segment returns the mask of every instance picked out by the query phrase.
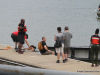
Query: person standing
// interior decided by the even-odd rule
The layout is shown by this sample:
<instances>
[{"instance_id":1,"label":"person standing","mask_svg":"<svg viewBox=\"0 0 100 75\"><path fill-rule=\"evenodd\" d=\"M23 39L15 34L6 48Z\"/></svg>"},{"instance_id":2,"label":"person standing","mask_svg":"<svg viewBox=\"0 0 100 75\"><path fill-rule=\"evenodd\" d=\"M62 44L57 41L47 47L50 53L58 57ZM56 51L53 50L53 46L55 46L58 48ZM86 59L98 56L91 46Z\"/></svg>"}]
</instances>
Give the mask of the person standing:
<instances>
[{"instance_id":1,"label":"person standing","mask_svg":"<svg viewBox=\"0 0 100 75\"><path fill-rule=\"evenodd\" d=\"M91 41L91 49L92 59L92 63L91 67L94 67L94 62L95 64L95 67L100 66L96 63L98 63L98 57L99 49L100 41L100 37L98 36L99 32L99 29L96 29L95 34L96 35L92 35L91 38L90 43ZM95 56L95 63L94 61L94 54Z\"/></svg>"},{"instance_id":2,"label":"person standing","mask_svg":"<svg viewBox=\"0 0 100 75\"><path fill-rule=\"evenodd\" d=\"M19 44L20 42L19 47L19 53L22 54L23 54L23 50L22 52L21 49L24 43L24 39L25 41L24 37L27 30L25 23L25 20L23 19L21 19L21 21L18 26L18 32Z\"/></svg>"},{"instance_id":3,"label":"person standing","mask_svg":"<svg viewBox=\"0 0 100 75\"><path fill-rule=\"evenodd\" d=\"M63 41L64 40L63 33L61 31L61 27L59 27L57 28L58 34L55 35L55 41L61 43L63 45L61 47L55 48L56 50L57 55L57 59L56 63L60 63L59 58L60 60L60 52L62 55L63 63L65 63L64 54L64 49L63 51L64 46Z\"/></svg>"},{"instance_id":4,"label":"person standing","mask_svg":"<svg viewBox=\"0 0 100 75\"><path fill-rule=\"evenodd\" d=\"M64 50L65 62L68 60L68 57L70 53L70 41L72 37L72 35L69 31L69 29L66 25L65 30L64 34L63 32L64 36Z\"/></svg>"}]
</instances>

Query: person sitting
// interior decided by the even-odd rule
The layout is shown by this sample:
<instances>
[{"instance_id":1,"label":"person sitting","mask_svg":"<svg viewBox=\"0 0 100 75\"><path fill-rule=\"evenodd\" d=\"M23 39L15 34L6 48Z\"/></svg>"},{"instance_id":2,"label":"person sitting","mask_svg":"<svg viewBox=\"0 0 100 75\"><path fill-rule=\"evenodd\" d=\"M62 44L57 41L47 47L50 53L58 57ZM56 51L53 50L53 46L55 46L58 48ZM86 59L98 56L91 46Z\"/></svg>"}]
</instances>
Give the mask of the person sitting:
<instances>
[{"instance_id":1,"label":"person sitting","mask_svg":"<svg viewBox=\"0 0 100 75\"><path fill-rule=\"evenodd\" d=\"M42 41L40 42L43 48L44 49L40 49L38 46L39 52L40 50L41 55L50 55L50 54L54 55L54 52L48 49L48 48L45 41L46 41L46 37L42 37Z\"/></svg>"},{"instance_id":2,"label":"person sitting","mask_svg":"<svg viewBox=\"0 0 100 75\"><path fill-rule=\"evenodd\" d=\"M32 50L30 51L35 52L36 51L37 53L36 48L34 45L31 45L30 48L25 48L23 49Z\"/></svg>"}]
</instances>

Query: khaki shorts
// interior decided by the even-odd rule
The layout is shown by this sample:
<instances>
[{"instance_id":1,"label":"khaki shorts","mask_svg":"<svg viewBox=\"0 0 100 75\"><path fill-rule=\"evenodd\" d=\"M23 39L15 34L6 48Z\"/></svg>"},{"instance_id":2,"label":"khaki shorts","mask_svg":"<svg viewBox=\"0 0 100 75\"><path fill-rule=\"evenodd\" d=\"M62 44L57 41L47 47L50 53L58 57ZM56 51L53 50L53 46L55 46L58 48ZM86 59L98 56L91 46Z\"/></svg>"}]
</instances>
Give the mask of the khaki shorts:
<instances>
[{"instance_id":1,"label":"khaki shorts","mask_svg":"<svg viewBox=\"0 0 100 75\"><path fill-rule=\"evenodd\" d=\"M47 51L45 53L41 53L41 55L48 55L52 54L52 50L51 52Z\"/></svg>"},{"instance_id":2,"label":"khaki shorts","mask_svg":"<svg viewBox=\"0 0 100 75\"><path fill-rule=\"evenodd\" d=\"M70 48L64 47L64 54L70 54Z\"/></svg>"},{"instance_id":3,"label":"khaki shorts","mask_svg":"<svg viewBox=\"0 0 100 75\"><path fill-rule=\"evenodd\" d=\"M62 47L58 48L56 48L56 53L64 53L64 49L63 51L64 47L64 44L62 44Z\"/></svg>"}]
</instances>

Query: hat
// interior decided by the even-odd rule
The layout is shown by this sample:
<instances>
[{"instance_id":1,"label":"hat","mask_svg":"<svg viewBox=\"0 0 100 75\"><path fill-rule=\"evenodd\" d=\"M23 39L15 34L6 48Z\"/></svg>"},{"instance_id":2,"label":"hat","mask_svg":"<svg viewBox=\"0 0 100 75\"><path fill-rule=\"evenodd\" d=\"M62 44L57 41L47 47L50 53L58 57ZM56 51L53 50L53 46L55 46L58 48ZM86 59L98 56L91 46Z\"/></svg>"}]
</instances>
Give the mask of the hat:
<instances>
[{"instance_id":1,"label":"hat","mask_svg":"<svg viewBox=\"0 0 100 75\"><path fill-rule=\"evenodd\" d=\"M65 28L65 30L68 30L69 29L67 25Z\"/></svg>"},{"instance_id":2,"label":"hat","mask_svg":"<svg viewBox=\"0 0 100 75\"><path fill-rule=\"evenodd\" d=\"M9 45L7 45L7 48L11 49L11 46Z\"/></svg>"}]
</instances>

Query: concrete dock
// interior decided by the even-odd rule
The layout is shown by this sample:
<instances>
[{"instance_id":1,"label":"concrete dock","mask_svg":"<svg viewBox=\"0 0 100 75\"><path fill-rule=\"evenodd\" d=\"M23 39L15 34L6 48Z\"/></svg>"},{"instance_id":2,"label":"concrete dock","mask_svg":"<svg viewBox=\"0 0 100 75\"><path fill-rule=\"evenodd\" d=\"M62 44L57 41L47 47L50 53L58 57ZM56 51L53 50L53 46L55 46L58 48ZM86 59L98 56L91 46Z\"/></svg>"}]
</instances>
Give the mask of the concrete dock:
<instances>
[{"instance_id":1,"label":"concrete dock","mask_svg":"<svg viewBox=\"0 0 100 75\"><path fill-rule=\"evenodd\" d=\"M25 65L27 65L33 67L35 66L36 67L47 69L62 71L74 72L79 73L85 73L89 74L100 75L100 66L98 67L91 67L91 63L80 61L72 59L68 59L68 62L64 63L62 62L62 58L60 58L60 63L56 63L56 61L57 57L53 55L40 55L40 53L36 52L32 52L28 50L23 53L25 54L20 54L16 52L15 51L13 47L11 48L13 49L5 50L0 50L0 58L3 59L4 59L16 62L21 63ZM1 45L0 43L0 49L5 48L7 47L5 45Z\"/></svg>"}]
</instances>

